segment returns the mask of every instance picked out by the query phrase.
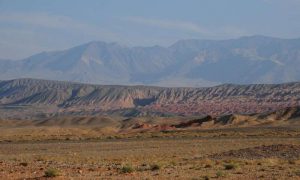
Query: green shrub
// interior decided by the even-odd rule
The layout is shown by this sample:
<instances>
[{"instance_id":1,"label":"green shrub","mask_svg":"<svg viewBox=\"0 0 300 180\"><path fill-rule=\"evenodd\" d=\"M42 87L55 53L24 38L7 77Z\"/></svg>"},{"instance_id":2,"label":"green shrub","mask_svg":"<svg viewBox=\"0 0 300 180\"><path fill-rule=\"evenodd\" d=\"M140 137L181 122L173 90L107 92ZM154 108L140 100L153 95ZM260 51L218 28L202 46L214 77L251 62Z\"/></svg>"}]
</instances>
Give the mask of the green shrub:
<instances>
[{"instance_id":1,"label":"green shrub","mask_svg":"<svg viewBox=\"0 0 300 180\"><path fill-rule=\"evenodd\" d=\"M59 171L56 169L50 168L51 169L47 169L45 172L45 175L43 176L48 177L56 177L60 175Z\"/></svg>"},{"instance_id":2,"label":"green shrub","mask_svg":"<svg viewBox=\"0 0 300 180\"><path fill-rule=\"evenodd\" d=\"M226 174L222 171L218 171L216 174L217 178L222 177L226 176L224 175Z\"/></svg>"},{"instance_id":3,"label":"green shrub","mask_svg":"<svg viewBox=\"0 0 300 180\"><path fill-rule=\"evenodd\" d=\"M225 169L226 170L230 170L238 168L238 165L234 163L228 163L230 164L226 164L224 165Z\"/></svg>"},{"instance_id":4,"label":"green shrub","mask_svg":"<svg viewBox=\"0 0 300 180\"><path fill-rule=\"evenodd\" d=\"M134 171L133 167L129 165L126 165L122 167L121 170L122 173L132 173Z\"/></svg>"}]
</instances>

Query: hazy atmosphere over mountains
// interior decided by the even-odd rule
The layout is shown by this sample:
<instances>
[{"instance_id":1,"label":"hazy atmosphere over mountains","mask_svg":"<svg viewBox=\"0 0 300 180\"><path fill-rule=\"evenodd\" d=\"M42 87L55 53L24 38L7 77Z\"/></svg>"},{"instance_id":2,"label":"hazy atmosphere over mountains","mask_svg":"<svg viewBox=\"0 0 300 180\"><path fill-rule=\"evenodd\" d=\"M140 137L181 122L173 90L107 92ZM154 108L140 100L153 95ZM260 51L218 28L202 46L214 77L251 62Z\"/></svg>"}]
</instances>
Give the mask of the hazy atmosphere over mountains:
<instances>
[{"instance_id":1,"label":"hazy atmosphere over mountains","mask_svg":"<svg viewBox=\"0 0 300 180\"><path fill-rule=\"evenodd\" d=\"M300 73L298 69L300 62L300 29L299 18L300 0L253 0L249 1L233 0L228 1L206 0L190 0L186 1L178 0L154 0L150 1L132 0L124 1L112 0L108 1L92 0L85 2L78 0L54 0L41 2L37 0L20 1L16 0L0 0L0 80L23 78L35 78L53 80L71 81L98 84L173 86L199 87L216 85L226 83L242 84L257 83L280 83L300 81Z\"/></svg>"},{"instance_id":2,"label":"hazy atmosphere over mountains","mask_svg":"<svg viewBox=\"0 0 300 180\"><path fill-rule=\"evenodd\" d=\"M159 179L201 179L205 180L300 179L300 0L25 0L0 0L0 179Z\"/></svg>"},{"instance_id":3,"label":"hazy atmosphere over mountains","mask_svg":"<svg viewBox=\"0 0 300 180\"><path fill-rule=\"evenodd\" d=\"M250 36L236 39L224 40L181 40L168 47L157 46L145 47L129 47L115 43L109 43L98 41L92 42L61 51L43 52L24 59L19 61L0 60L0 75L2 80L6 79L23 78L38 78L56 80L62 80L103 84L120 84L131 85L136 84L166 86L208 86L225 83L236 83L240 84L257 83L280 83L300 80L300 72L297 67L300 67L300 39L283 39L261 36Z\"/></svg>"}]
</instances>

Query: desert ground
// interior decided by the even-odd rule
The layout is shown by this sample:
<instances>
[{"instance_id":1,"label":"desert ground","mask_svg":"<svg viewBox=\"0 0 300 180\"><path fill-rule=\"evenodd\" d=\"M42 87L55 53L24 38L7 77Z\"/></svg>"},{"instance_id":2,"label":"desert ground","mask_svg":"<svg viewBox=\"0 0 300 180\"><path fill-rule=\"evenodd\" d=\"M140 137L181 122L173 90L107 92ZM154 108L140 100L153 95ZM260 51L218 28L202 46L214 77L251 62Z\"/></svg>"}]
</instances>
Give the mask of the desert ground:
<instances>
[{"instance_id":1,"label":"desert ground","mask_svg":"<svg viewBox=\"0 0 300 180\"><path fill-rule=\"evenodd\" d=\"M300 179L300 126L267 127L248 127L217 129L201 129L135 132L126 132L115 135L104 135L102 131L88 127L50 127L21 127L1 128L0 137L0 179L129 179L257 179Z\"/></svg>"},{"instance_id":2,"label":"desert ground","mask_svg":"<svg viewBox=\"0 0 300 180\"><path fill-rule=\"evenodd\" d=\"M300 180L300 7L300 0L189 0L163 0L159 1L141 0L122 1L96 0L43 0L0 0L0 180L66 180L125 180L291 180Z\"/></svg>"}]
</instances>

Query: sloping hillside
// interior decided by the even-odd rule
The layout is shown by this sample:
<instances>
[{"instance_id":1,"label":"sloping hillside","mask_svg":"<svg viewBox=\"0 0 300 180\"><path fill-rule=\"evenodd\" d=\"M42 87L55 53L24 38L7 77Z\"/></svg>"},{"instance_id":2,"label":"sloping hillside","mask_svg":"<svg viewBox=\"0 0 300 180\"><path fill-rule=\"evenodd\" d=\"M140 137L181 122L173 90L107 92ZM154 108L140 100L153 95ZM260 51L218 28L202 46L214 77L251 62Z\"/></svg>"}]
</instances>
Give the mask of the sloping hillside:
<instances>
[{"instance_id":1,"label":"sloping hillside","mask_svg":"<svg viewBox=\"0 0 300 180\"><path fill-rule=\"evenodd\" d=\"M2 128L45 127L85 128L90 128L96 130L106 130L123 133L147 131L164 131L181 130L204 129L214 129L248 127L282 127L286 126L291 127L300 127L300 106L297 107L285 108L270 112L247 115L234 114L222 115L217 117L207 116L191 116L185 117L181 116L163 117L155 117L151 116L135 117L106 116L100 115L73 116L69 115L45 118L36 120L32 119L26 120L6 120L0 119L0 127Z\"/></svg>"},{"instance_id":2,"label":"sloping hillside","mask_svg":"<svg viewBox=\"0 0 300 180\"><path fill-rule=\"evenodd\" d=\"M192 115L202 115L206 114L213 115L219 115L235 113L244 114L264 112L299 105L300 99L300 83L294 83L271 85L262 84L260 85L235 85L227 84L214 87L204 88L172 88L137 86L112 86L94 85L54 81L31 79L15 79L17 80L3 81L0 82L0 94L1 116L5 117L19 114L21 116L33 114L40 116L66 114L80 115L89 114L130 114L137 116L143 114L148 115L163 114Z\"/></svg>"}]
</instances>

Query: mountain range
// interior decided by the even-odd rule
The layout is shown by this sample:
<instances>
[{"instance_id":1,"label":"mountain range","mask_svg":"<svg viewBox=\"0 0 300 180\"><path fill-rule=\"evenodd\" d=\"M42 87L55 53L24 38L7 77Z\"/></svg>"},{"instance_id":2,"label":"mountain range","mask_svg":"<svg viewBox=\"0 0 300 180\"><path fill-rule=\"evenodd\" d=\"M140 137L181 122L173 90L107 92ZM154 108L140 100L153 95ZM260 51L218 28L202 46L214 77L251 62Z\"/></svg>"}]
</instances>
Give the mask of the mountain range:
<instances>
[{"instance_id":1,"label":"mountain range","mask_svg":"<svg viewBox=\"0 0 300 180\"><path fill-rule=\"evenodd\" d=\"M300 83L270 84L263 84L241 85L227 84L203 88L170 88L147 86L130 86L108 85L96 85L58 81L31 79L16 79L14 80L0 81L0 118L25 119L31 119L67 115L111 115L127 117L140 116L201 116L206 115L217 116L231 114L242 114L263 113L273 111L284 108L300 106Z\"/></svg>"},{"instance_id":2,"label":"mountain range","mask_svg":"<svg viewBox=\"0 0 300 180\"><path fill-rule=\"evenodd\" d=\"M43 52L21 60L0 60L0 80L6 80L20 78L36 78L100 84L121 85L149 85L175 87L197 87L212 86L227 83L243 84L264 83L282 83L296 81L300 81L300 39L283 39L261 36L250 36L236 39L224 40L181 40L168 47L155 46L149 47L128 47L114 43L110 43L95 41L65 50L49 52Z\"/></svg>"}]
</instances>

